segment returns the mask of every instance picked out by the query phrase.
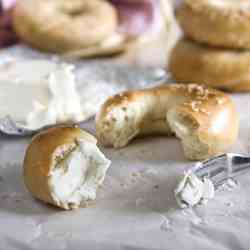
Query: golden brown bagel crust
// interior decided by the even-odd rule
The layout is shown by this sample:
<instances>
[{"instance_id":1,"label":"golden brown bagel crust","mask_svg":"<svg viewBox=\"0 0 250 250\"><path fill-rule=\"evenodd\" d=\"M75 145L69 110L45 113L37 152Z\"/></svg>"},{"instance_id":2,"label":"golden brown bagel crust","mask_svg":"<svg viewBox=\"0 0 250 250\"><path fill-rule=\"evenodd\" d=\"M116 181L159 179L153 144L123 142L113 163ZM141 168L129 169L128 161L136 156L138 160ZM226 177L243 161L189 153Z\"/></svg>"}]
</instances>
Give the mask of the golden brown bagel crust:
<instances>
[{"instance_id":1,"label":"golden brown bagel crust","mask_svg":"<svg viewBox=\"0 0 250 250\"><path fill-rule=\"evenodd\" d=\"M61 204L57 204L51 196L51 192L49 186L49 178L51 170L55 167L57 161L59 161L68 153L76 147L76 140L83 139L91 142L96 143L96 139L90 134L76 127L55 127L42 132L34 137L31 142L26 151L23 164L23 170L24 182L27 188L31 193L35 197L47 203L51 203L58 206Z\"/></svg>"},{"instance_id":2,"label":"golden brown bagel crust","mask_svg":"<svg viewBox=\"0 0 250 250\"><path fill-rule=\"evenodd\" d=\"M18 1L13 13L13 23L15 31L22 40L34 47L45 51L56 52L60 53L84 48L93 46L100 43L114 33L117 27L117 14L113 6L106 1L98 0L73 0L23 0L22 1Z\"/></svg>"},{"instance_id":3,"label":"golden brown bagel crust","mask_svg":"<svg viewBox=\"0 0 250 250\"><path fill-rule=\"evenodd\" d=\"M67 52L62 54L62 57L66 59L89 58L100 57L112 56L120 54L126 51L137 42L138 39L133 37L126 37L124 34L124 38L119 41L110 43L106 41L103 41L103 43L97 44L93 46L86 48L74 50ZM117 34L113 35L116 36Z\"/></svg>"},{"instance_id":4,"label":"golden brown bagel crust","mask_svg":"<svg viewBox=\"0 0 250 250\"><path fill-rule=\"evenodd\" d=\"M250 48L250 2L244 1L232 1L222 0L223 5L215 3L215 0L185 0L177 10L177 18L186 36L196 41L205 43L209 45L227 48Z\"/></svg>"},{"instance_id":5,"label":"golden brown bagel crust","mask_svg":"<svg viewBox=\"0 0 250 250\"><path fill-rule=\"evenodd\" d=\"M190 159L200 160L224 152L228 147L234 143L237 137L238 129L238 117L234 105L229 97L222 92L218 91L194 84L185 85L183 84L167 84L155 88L133 91L128 91L110 98L105 102L96 118L96 127L97 137L102 144L108 146L113 146L117 148L125 146L134 138L138 135L145 134L155 134L155 133L168 134L175 133L182 141L186 157Z\"/></svg>"},{"instance_id":6,"label":"golden brown bagel crust","mask_svg":"<svg viewBox=\"0 0 250 250\"><path fill-rule=\"evenodd\" d=\"M168 69L171 73L174 79L180 82L185 82L189 83L196 82L202 83L208 86L235 92L246 91L250 91L250 51L229 50L209 47L196 43L186 39L181 39L176 45L171 54L169 61Z\"/></svg>"}]
</instances>

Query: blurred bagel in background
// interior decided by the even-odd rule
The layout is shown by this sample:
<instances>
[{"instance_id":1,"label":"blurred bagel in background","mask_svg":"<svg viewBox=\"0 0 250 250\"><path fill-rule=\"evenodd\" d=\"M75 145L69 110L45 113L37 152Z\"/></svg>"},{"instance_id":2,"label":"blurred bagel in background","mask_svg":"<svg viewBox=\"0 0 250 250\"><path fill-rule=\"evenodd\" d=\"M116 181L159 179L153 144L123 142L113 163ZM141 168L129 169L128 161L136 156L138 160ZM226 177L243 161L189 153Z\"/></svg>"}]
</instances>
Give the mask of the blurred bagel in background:
<instances>
[{"instance_id":1,"label":"blurred bagel in background","mask_svg":"<svg viewBox=\"0 0 250 250\"><path fill-rule=\"evenodd\" d=\"M63 53L80 49L96 46L112 36L116 31L118 23L118 19L116 10L109 2L101 0L76 0L72 1L68 0L24 0L20 1L17 1L15 8L14 7L13 22L14 28L19 37L28 44L36 48L46 51L59 53Z\"/></svg>"},{"instance_id":2,"label":"blurred bagel in background","mask_svg":"<svg viewBox=\"0 0 250 250\"><path fill-rule=\"evenodd\" d=\"M250 49L250 1L246 0L186 0L178 7L176 12L178 21L186 36L196 41L208 44L208 45L226 48L241 49Z\"/></svg>"},{"instance_id":3,"label":"blurred bagel in background","mask_svg":"<svg viewBox=\"0 0 250 250\"><path fill-rule=\"evenodd\" d=\"M159 64L163 65L166 60L166 51L170 51L181 33L174 17L173 7L174 3L170 0L95 0L91 1L83 0L77 0L73 1L67 0L25 0L21 1L11 0L3 0L6 6L11 3L11 8L14 8L13 21L14 30L20 40L32 47L47 52L59 53L68 58L80 57L84 58L116 55L125 52L129 52L126 57L129 60L140 64L140 60L147 61L148 55L159 55ZM155 62L154 57L146 64ZM143 56L144 52L148 52L147 54Z\"/></svg>"},{"instance_id":4,"label":"blurred bagel in background","mask_svg":"<svg viewBox=\"0 0 250 250\"><path fill-rule=\"evenodd\" d=\"M205 46L183 38L177 44L171 53L168 70L170 71L174 79L181 82L196 82L205 84L208 86L222 89L230 91L250 91L250 51L234 50L224 49Z\"/></svg>"}]
</instances>

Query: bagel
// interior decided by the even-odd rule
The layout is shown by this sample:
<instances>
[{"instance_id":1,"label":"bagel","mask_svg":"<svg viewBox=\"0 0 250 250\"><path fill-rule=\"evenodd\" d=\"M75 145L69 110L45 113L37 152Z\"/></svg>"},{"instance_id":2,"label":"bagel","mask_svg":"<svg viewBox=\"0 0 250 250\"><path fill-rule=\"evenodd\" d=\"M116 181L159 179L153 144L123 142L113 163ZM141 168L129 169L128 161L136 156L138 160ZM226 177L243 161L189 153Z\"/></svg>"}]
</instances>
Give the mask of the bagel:
<instances>
[{"instance_id":1,"label":"bagel","mask_svg":"<svg viewBox=\"0 0 250 250\"><path fill-rule=\"evenodd\" d=\"M35 198L45 202L67 210L78 207L82 204L95 199L98 186L101 185L104 180L105 175L110 163L96 146L96 140L93 136L77 127L56 127L47 130L34 137L31 142L26 151L23 166L23 170L24 182L27 188Z\"/></svg>"},{"instance_id":2,"label":"bagel","mask_svg":"<svg viewBox=\"0 0 250 250\"><path fill-rule=\"evenodd\" d=\"M62 56L66 59L85 58L102 57L115 55L120 54L125 51L136 42L137 38L127 37L124 35L116 33L117 34L114 34L110 37L102 42L102 43L86 48L79 49L70 51L62 54Z\"/></svg>"},{"instance_id":3,"label":"bagel","mask_svg":"<svg viewBox=\"0 0 250 250\"><path fill-rule=\"evenodd\" d=\"M244 49L250 49L250 4L249 0L184 0L184 3L180 5L176 12L179 22L186 36L196 41L205 43L209 45L227 48Z\"/></svg>"},{"instance_id":4,"label":"bagel","mask_svg":"<svg viewBox=\"0 0 250 250\"><path fill-rule=\"evenodd\" d=\"M182 39L177 43L170 56L168 68L174 79L180 82L201 82L209 86L235 92L246 91L250 91L250 51L231 50L209 47L191 41L186 39Z\"/></svg>"},{"instance_id":5,"label":"bagel","mask_svg":"<svg viewBox=\"0 0 250 250\"><path fill-rule=\"evenodd\" d=\"M181 139L185 154L188 159L195 160L205 159L223 152L231 145L235 142L238 132L238 117L234 105L229 97L222 92L194 84L168 84L149 89L125 92L114 96L110 98L104 103L96 117L96 129L97 137L102 144L106 146L112 146L115 148L120 148L126 146L134 137L152 134L156 134L171 135L173 132L177 137Z\"/></svg>"},{"instance_id":6,"label":"bagel","mask_svg":"<svg viewBox=\"0 0 250 250\"><path fill-rule=\"evenodd\" d=\"M116 31L118 23L118 19L116 11L114 7L106 1L102 0L73 0L21 0L23 1L18 1L13 14L13 25L16 32L22 40L34 47L46 51L60 53L64 53L68 51L76 50L95 46L107 39Z\"/></svg>"}]
</instances>

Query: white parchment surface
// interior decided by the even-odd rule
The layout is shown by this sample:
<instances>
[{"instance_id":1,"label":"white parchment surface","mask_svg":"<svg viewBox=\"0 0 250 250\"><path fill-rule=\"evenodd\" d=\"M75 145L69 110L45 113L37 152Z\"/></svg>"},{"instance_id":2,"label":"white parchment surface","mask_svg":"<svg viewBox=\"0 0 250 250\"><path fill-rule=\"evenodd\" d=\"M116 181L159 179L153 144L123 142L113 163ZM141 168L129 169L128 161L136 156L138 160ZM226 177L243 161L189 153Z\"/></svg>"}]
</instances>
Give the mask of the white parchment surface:
<instances>
[{"instance_id":1,"label":"white parchment surface","mask_svg":"<svg viewBox=\"0 0 250 250\"><path fill-rule=\"evenodd\" d=\"M2 135L0 139L0 250L19 249L24 250L41 249L58 250L62 249L111 250L127 250L194 249L203 250L250 249L250 173L238 178L236 187L225 187L216 192L216 197L205 206L198 206L192 209L181 210L177 207L173 193L177 180L181 174L193 164L185 159L179 142L176 138L158 137L151 137L136 140L124 149L117 150L101 148L106 155L113 162L103 185L99 191L97 200L87 208L82 208L75 211L62 211L33 199L24 186L22 176L22 162L25 150L31 138L15 138ZM250 153L250 94L237 94L233 97L240 115L241 122L239 139L230 151L240 153ZM84 128L94 133L94 122L90 121L83 124Z\"/></svg>"}]
</instances>

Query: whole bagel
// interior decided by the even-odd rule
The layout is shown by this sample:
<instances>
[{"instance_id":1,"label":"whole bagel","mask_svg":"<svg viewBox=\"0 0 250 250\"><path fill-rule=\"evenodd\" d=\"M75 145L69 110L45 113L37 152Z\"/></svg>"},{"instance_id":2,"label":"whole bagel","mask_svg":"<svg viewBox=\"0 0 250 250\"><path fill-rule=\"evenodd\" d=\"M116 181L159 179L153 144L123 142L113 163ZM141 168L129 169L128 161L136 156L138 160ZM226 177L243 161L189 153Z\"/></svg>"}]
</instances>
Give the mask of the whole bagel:
<instances>
[{"instance_id":1,"label":"whole bagel","mask_svg":"<svg viewBox=\"0 0 250 250\"><path fill-rule=\"evenodd\" d=\"M181 84L168 84L149 89L125 92L110 98L105 102L96 118L96 127L97 137L102 144L108 146L112 146L116 148L125 147L134 137L150 134L160 134L171 135L173 132L177 137L181 139L185 154L187 158L195 160L205 159L223 152L231 145L235 142L238 132L238 117L234 105L229 97L222 92L218 91L194 84L187 85Z\"/></svg>"},{"instance_id":2,"label":"whole bagel","mask_svg":"<svg viewBox=\"0 0 250 250\"><path fill-rule=\"evenodd\" d=\"M182 28L186 36L196 41L205 43L209 45L227 48L250 48L250 2L247 0L184 0L184 2L177 10L177 17Z\"/></svg>"},{"instance_id":3,"label":"whole bagel","mask_svg":"<svg viewBox=\"0 0 250 250\"><path fill-rule=\"evenodd\" d=\"M34 47L46 51L61 53L93 46L101 42L111 36L115 31L117 27L117 14L113 6L106 1L102 0L47 0L21 0L23 1L18 1L13 14L13 23L15 31L22 40Z\"/></svg>"},{"instance_id":4,"label":"whole bagel","mask_svg":"<svg viewBox=\"0 0 250 250\"><path fill-rule=\"evenodd\" d=\"M180 82L201 82L209 86L235 92L246 91L250 91L250 51L232 50L209 47L191 41L186 39L182 39L177 43L170 56L168 68L174 79Z\"/></svg>"}]
</instances>

